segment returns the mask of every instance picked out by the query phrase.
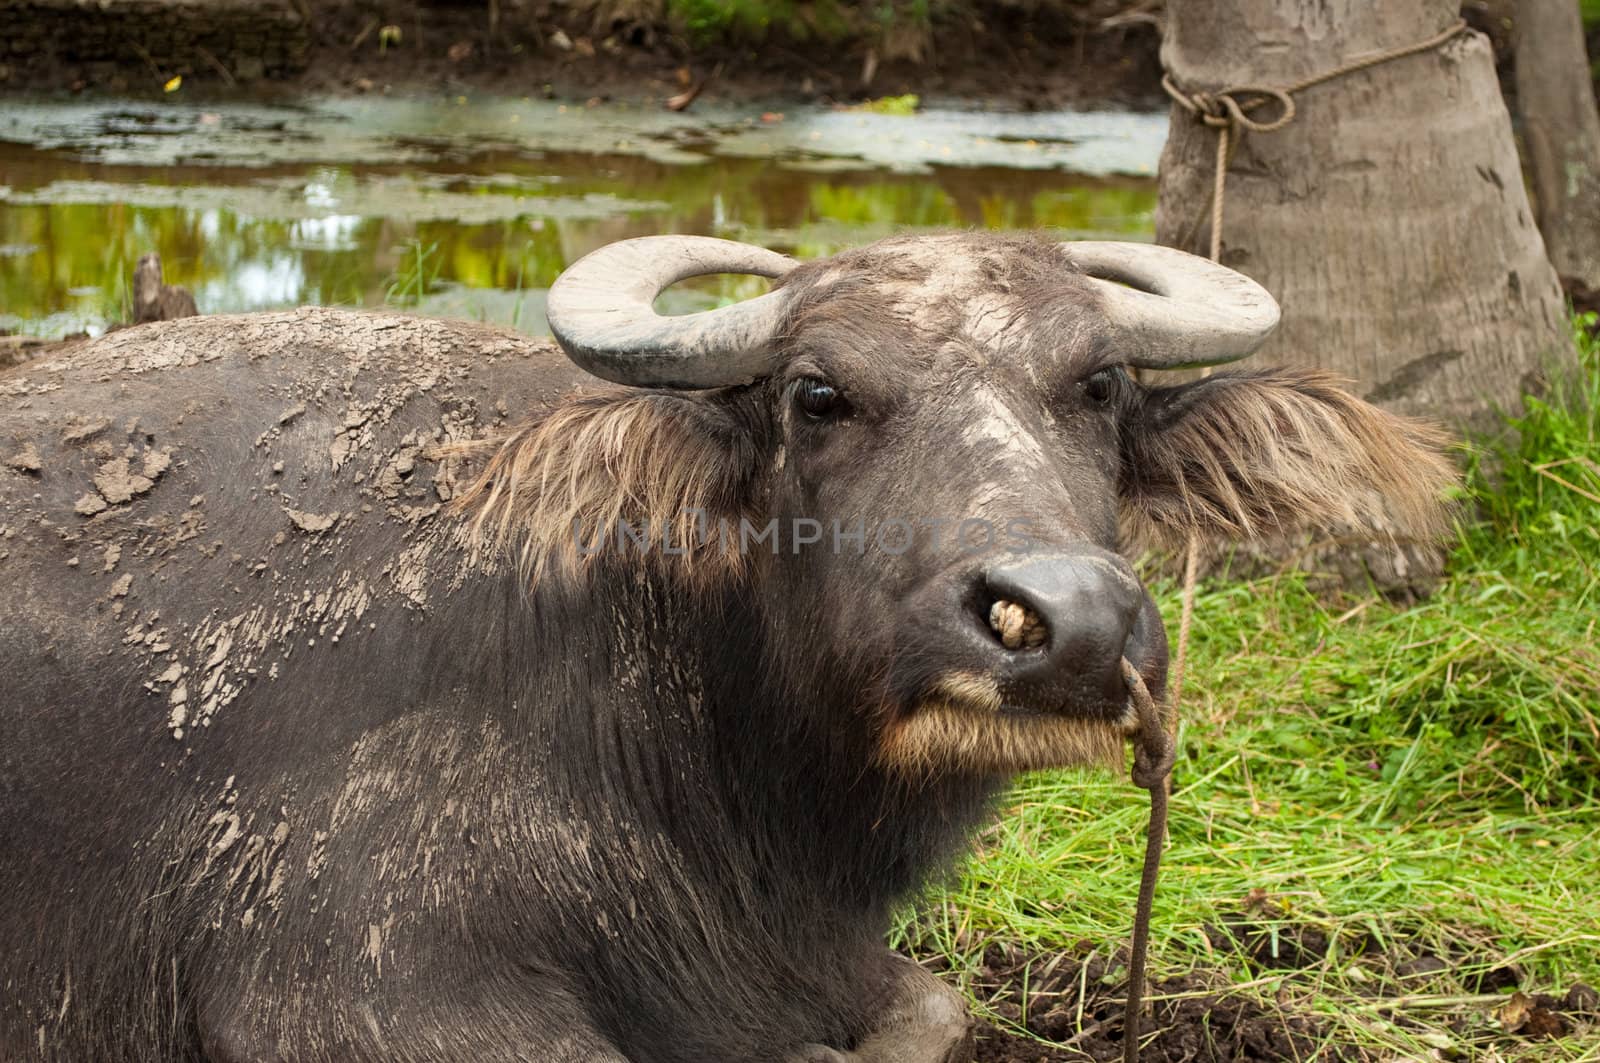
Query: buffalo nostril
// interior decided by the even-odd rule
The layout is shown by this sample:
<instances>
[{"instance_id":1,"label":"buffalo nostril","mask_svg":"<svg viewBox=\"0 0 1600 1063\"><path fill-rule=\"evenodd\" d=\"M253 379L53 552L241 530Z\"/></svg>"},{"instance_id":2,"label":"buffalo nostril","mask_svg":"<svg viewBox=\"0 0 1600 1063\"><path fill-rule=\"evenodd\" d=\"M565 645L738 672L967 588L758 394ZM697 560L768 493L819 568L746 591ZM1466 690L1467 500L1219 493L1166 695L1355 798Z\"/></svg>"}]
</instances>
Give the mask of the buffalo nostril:
<instances>
[{"instance_id":1,"label":"buffalo nostril","mask_svg":"<svg viewBox=\"0 0 1600 1063\"><path fill-rule=\"evenodd\" d=\"M1006 649L1014 651L1025 647L1030 649L1042 647L1048 638L1048 630L1044 622L1036 613L1016 602L1002 599L992 603L988 619L990 627Z\"/></svg>"}]
</instances>

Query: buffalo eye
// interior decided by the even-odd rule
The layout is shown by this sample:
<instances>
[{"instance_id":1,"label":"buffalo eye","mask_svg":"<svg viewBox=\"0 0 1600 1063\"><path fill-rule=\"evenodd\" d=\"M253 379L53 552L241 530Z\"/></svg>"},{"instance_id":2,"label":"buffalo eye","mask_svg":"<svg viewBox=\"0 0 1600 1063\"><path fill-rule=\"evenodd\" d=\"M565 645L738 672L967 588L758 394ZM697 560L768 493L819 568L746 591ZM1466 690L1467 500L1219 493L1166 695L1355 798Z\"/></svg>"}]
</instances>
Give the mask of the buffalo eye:
<instances>
[{"instance_id":1,"label":"buffalo eye","mask_svg":"<svg viewBox=\"0 0 1600 1063\"><path fill-rule=\"evenodd\" d=\"M792 390L793 402L804 414L813 419L821 419L840 416L846 406L842 393L835 387L816 377L803 377L795 381Z\"/></svg>"},{"instance_id":2,"label":"buffalo eye","mask_svg":"<svg viewBox=\"0 0 1600 1063\"><path fill-rule=\"evenodd\" d=\"M1088 399L1098 405L1107 405L1116 397L1124 371L1119 367L1109 367L1098 371L1083 380L1082 385L1084 392Z\"/></svg>"}]
</instances>

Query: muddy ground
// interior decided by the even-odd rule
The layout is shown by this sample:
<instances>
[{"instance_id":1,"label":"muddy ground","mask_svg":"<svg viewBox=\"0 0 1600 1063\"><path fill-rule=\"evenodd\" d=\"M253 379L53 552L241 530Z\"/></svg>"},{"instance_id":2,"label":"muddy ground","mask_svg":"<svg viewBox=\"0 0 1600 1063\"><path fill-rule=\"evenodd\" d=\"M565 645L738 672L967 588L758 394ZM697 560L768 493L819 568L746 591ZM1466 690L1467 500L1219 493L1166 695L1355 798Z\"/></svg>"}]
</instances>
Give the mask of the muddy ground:
<instances>
[{"instance_id":1,"label":"muddy ground","mask_svg":"<svg viewBox=\"0 0 1600 1063\"><path fill-rule=\"evenodd\" d=\"M1044 109L1086 104L1161 105L1159 41L1153 25L1142 22L1102 31L1061 15L1023 14L1020 6L992 2L974 4L969 15L939 24L917 58L887 56L867 41L830 44L772 36L758 43L691 43L668 27L617 21L598 25L586 18L521 34L519 39L488 31L478 11L430 8L421 22L420 66L386 62L359 49L319 46L305 76L312 86L330 91L372 83L375 90L414 79L446 90L463 85L510 94L551 93L568 98L670 96L699 85L704 99L811 98L842 101L911 93ZM370 24L370 19L346 10L330 39L346 42Z\"/></svg>"},{"instance_id":2,"label":"muddy ground","mask_svg":"<svg viewBox=\"0 0 1600 1063\"><path fill-rule=\"evenodd\" d=\"M205 5L143 0L10 0L0 5L0 93L60 91L160 96L176 77L185 96L287 98L308 94L497 94L605 102L614 99L667 101L688 91L705 100L800 100L844 102L906 94L1026 109L1096 106L1166 107L1159 57L1159 4L1150 0L1062 0L1052 3L970 0L944 5L931 25L913 32L857 33L838 40L787 37L782 30L746 30L740 39L703 39L681 25L638 14L659 6L640 0L215 0ZM1514 107L1510 23L1493 0L1466 0L1462 15L1494 42L1503 88ZM1600 23L1590 28L1590 54L1600 54Z\"/></svg>"},{"instance_id":3,"label":"muddy ground","mask_svg":"<svg viewBox=\"0 0 1600 1063\"><path fill-rule=\"evenodd\" d=\"M1395 944L1391 953L1374 956L1374 967L1392 976L1375 980L1370 1000L1339 1002L1342 1008L1359 1005L1418 1033L1443 1028L1488 1058L1539 1059L1539 1043L1559 1036L1600 1034L1600 992L1576 983L1558 996L1520 988L1521 971L1467 956L1443 957ZM1097 959L1086 941L1081 950L1031 953L1010 945L989 945L967 987L1006 1022L1029 1031L1033 1037L989 1023L979 1029L977 1063L1106 1063L1123 1059L1124 956ZM1265 1007L1247 994L1226 991L1226 972L1198 970L1186 976L1153 982L1149 994L1154 1003L1145 1020L1141 1063L1275 1063L1315 1059L1321 1063L1365 1063L1381 1058L1372 1049L1353 1044L1312 1010L1280 992L1278 1005ZM1234 950L1254 976L1282 970L1304 970L1307 976L1298 996L1308 999L1317 981L1313 970L1327 958L1328 938L1314 928L1273 936L1257 925L1242 923L1205 929L1215 948ZM1400 997L1466 989L1493 997L1494 1002L1423 1014L1426 1021L1386 1007Z\"/></svg>"},{"instance_id":4,"label":"muddy ground","mask_svg":"<svg viewBox=\"0 0 1600 1063\"><path fill-rule=\"evenodd\" d=\"M1018 5L996 0L973 0L911 42L791 40L779 32L753 35L745 41L691 40L688 31L660 21L628 17L629 4L456 4L438 0L316 0L226 0L210 5L142 5L120 0L97 6L62 0L17 0L0 6L0 91L87 90L134 94L155 93L177 76L184 92L270 94L397 92L484 92L582 99L669 97L689 86L702 86L704 98L780 97L849 100L907 93L1046 108L1086 103L1160 104L1158 39L1153 21L1140 17L1108 26L1085 21L1079 4Z\"/></svg>"}]
</instances>

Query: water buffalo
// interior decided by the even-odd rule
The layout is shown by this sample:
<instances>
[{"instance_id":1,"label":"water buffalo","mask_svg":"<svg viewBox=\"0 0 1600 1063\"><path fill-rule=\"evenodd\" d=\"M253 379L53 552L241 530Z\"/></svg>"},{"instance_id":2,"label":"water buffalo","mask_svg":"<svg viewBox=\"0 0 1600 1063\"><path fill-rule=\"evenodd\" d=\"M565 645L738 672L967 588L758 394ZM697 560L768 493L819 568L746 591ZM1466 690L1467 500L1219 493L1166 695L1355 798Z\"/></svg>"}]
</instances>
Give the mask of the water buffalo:
<instances>
[{"instance_id":1,"label":"water buffalo","mask_svg":"<svg viewBox=\"0 0 1600 1063\"><path fill-rule=\"evenodd\" d=\"M1231 361L1250 352L1276 323L1276 305L1244 277L1161 247L962 234L895 238L808 264L726 241L669 236L607 246L572 267L550 293L550 323L565 350L476 326L329 310L174 321L133 328L0 375L0 897L0 1057L70 1060L448 1060L935 1063L971 1053L970 1023L956 994L882 944L893 907L953 860L1007 778L1022 769L1117 759L1129 716L1121 658L1161 689L1167 642L1156 610L1120 552L1132 536L1245 535L1302 519L1390 518L1429 532L1447 471L1428 432L1357 401L1316 375L1272 370L1155 386L1126 371ZM667 284L714 271L778 277L763 297L689 317L658 318L650 303Z\"/></svg>"}]
</instances>

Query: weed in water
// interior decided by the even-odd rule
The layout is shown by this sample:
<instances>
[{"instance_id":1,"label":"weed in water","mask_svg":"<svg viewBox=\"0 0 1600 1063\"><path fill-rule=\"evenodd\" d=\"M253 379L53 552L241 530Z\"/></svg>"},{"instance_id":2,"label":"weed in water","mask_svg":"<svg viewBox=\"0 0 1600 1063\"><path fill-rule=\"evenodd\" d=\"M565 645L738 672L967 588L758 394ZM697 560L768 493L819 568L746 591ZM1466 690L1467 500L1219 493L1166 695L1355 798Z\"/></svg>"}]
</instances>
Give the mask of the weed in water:
<instances>
[{"instance_id":1,"label":"weed in water","mask_svg":"<svg viewBox=\"0 0 1600 1063\"><path fill-rule=\"evenodd\" d=\"M410 238L402 247L399 263L385 290L384 300L389 306L415 307L434 286L441 268L437 242L424 243L418 238Z\"/></svg>"},{"instance_id":2,"label":"weed in water","mask_svg":"<svg viewBox=\"0 0 1600 1063\"><path fill-rule=\"evenodd\" d=\"M515 331L520 327L521 317L526 297L524 278L526 263L526 257L519 258L515 283L513 291L515 297L510 322L510 328Z\"/></svg>"},{"instance_id":3,"label":"weed in water","mask_svg":"<svg viewBox=\"0 0 1600 1063\"><path fill-rule=\"evenodd\" d=\"M920 103L918 94L903 94L905 95L883 97L867 101L853 106L850 110L877 114L903 117L915 114Z\"/></svg>"}]
</instances>

